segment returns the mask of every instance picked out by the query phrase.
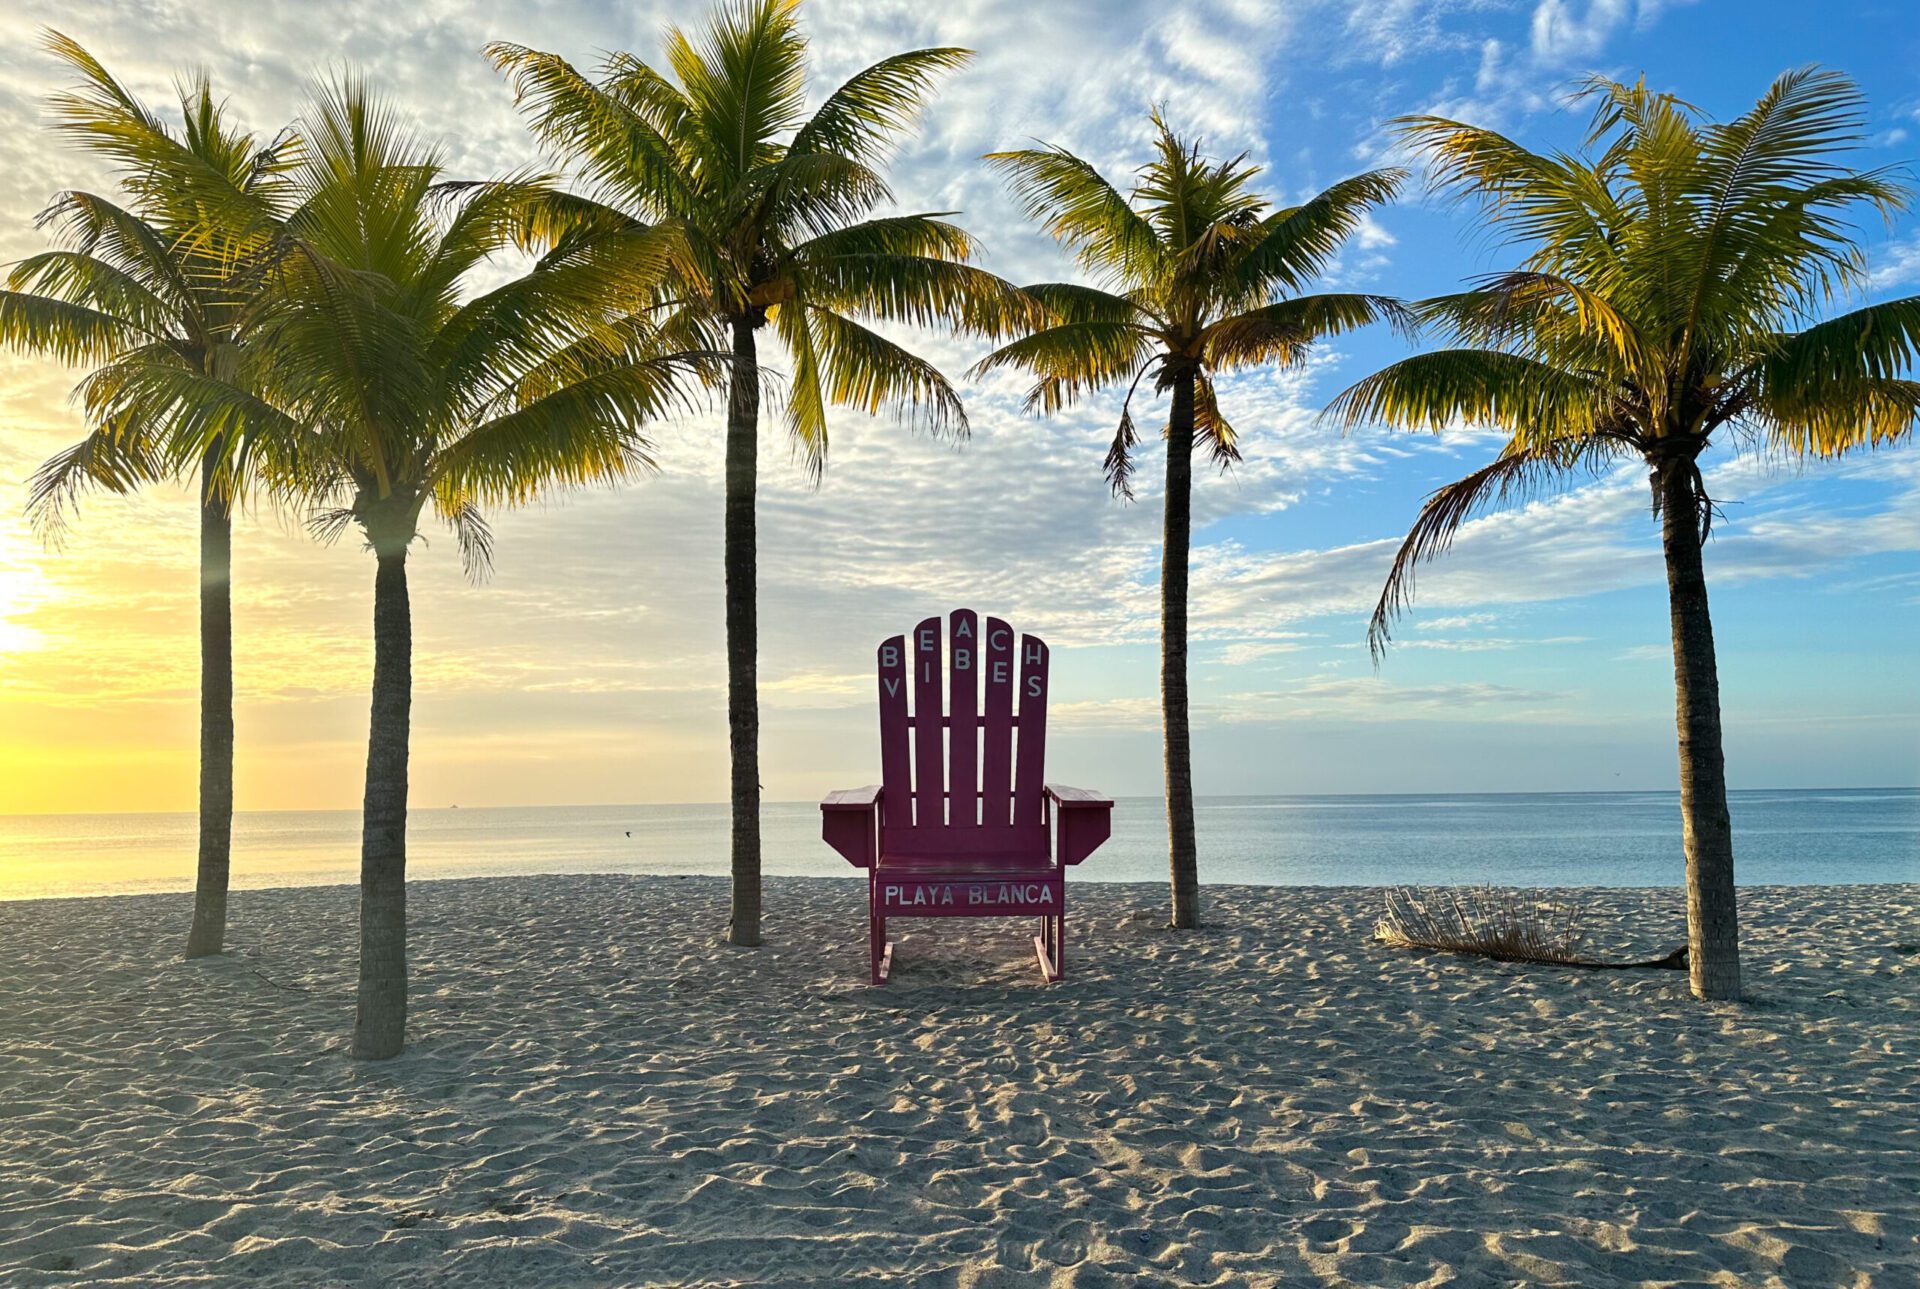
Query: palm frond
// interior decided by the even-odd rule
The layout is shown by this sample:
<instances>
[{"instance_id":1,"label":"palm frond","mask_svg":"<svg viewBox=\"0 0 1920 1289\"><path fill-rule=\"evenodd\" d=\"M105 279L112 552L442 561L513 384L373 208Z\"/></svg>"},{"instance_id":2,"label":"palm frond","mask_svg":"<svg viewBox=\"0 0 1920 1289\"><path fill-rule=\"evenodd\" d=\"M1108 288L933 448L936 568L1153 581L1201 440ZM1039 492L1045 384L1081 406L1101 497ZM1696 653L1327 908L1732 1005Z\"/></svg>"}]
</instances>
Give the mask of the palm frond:
<instances>
[{"instance_id":1,"label":"palm frond","mask_svg":"<svg viewBox=\"0 0 1920 1289\"><path fill-rule=\"evenodd\" d=\"M1390 642L1392 622L1412 605L1415 567L1447 551L1463 524L1486 509L1528 499L1565 480L1578 468L1598 469L1613 455L1605 445L1588 442L1557 450L1510 447L1492 463L1430 494L1394 558L1367 630L1368 647L1377 666Z\"/></svg>"},{"instance_id":2,"label":"palm frond","mask_svg":"<svg viewBox=\"0 0 1920 1289\"><path fill-rule=\"evenodd\" d=\"M855 313L873 319L929 327L942 327L989 339L1015 334L1044 316L1033 298L997 276L973 265L926 255L875 253L846 253L810 260L800 275L806 297L841 313Z\"/></svg>"},{"instance_id":3,"label":"palm frond","mask_svg":"<svg viewBox=\"0 0 1920 1289\"><path fill-rule=\"evenodd\" d=\"M114 427L105 427L92 430L86 437L40 465L28 479L27 513L37 537L47 546L56 548L62 543L70 519L78 514L78 498L93 488L120 495L134 491L140 484L159 481L171 472L142 436Z\"/></svg>"},{"instance_id":4,"label":"palm frond","mask_svg":"<svg viewBox=\"0 0 1920 1289\"><path fill-rule=\"evenodd\" d=\"M0 290L0 343L22 350L44 354L69 364L103 361L136 343L157 338L120 316L41 295Z\"/></svg>"},{"instance_id":5,"label":"palm frond","mask_svg":"<svg viewBox=\"0 0 1920 1289\"><path fill-rule=\"evenodd\" d=\"M1139 442L1136 424L1131 415L1130 397L1123 404L1118 425L1103 462L1103 473L1115 497L1130 502L1135 501L1132 479L1136 466L1133 456Z\"/></svg>"},{"instance_id":6,"label":"palm frond","mask_svg":"<svg viewBox=\"0 0 1920 1289\"><path fill-rule=\"evenodd\" d=\"M1499 350L1455 349L1415 355L1390 365L1349 387L1333 400L1324 413L1349 427L1376 422L1403 428L1439 431L1463 424L1497 427L1509 432L1562 437L1578 435L1598 422L1602 394L1586 379L1542 361Z\"/></svg>"},{"instance_id":7,"label":"palm frond","mask_svg":"<svg viewBox=\"0 0 1920 1289\"><path fill-rule=\"evenodd\" d=\"M1164 256L1164 247L1152 224L1091 164L1061 147L988 153L985 159L990 167L1005 176L1029 218L1039 221L1048 233L1075 251L1081 265L1089 270L1127 277L1145 276Z\"/></svg>"},{"instance_id":8,"label":"palm frond","mask_svg":"<svg viewBox=\"0 0 1920 1289\"><path fill-rule=\"evenodd\" d=\"M668 59L690 108L688 143L697 149L700 165L727 185L771 159L779 139L802 125L805 44L795 19L798 0L729 0L710 13L707 23L696 35L670 26L664 35Z\"/></svg>"},{"instance_id":9,"label":"palm frond","mask_svg":"<svg viewBox=\"0 0 1920 1289\"><path fill-rule=\"evenodd\" d=\"M528 115L534 136L553 151L582 165L603 194L618 195L644 211L684 218L698 207L694 186L676 149L634 105L600 87L559 56L504 42L487 45L485 55L510 81L517 105Z\"/></svg>"},{"instance_id":10,"label":"palm frond","mask_svg":"<svg viewBox=\"0 0 1920 1289\"><path fill-rule=\"evenodd\" d=\"M948 380L932 364L831 309L813 305L806 312L818 342L830 400L874 414L886 409L935 435L964 438L970 430L964 405Z\"/></svg>"},{"instance_id":11,"label":"palm frond","mask_svg":"<svg viewBox=\"0 0 1920 1289\"><path fill-rule=\"evenodd\" d=\"M1325 269L1372 209L1392 201L1406 177L1405 170L1390 168L1362 173L1342 180L1301 205L1273 212L1251 231L1245 252L1235 257L1232 274L1240 290L1250 296L1268 297L1277 290L1298 293Z\"/></svg>"},{"instance_id":12,"label":"palm frond","mask_svg":"<svg viewBox=\"0 0 1920 1289\"><path fill-rule=\"evenodd\" d=\"M823 152L844 155L875 165L885 160L894 142L912 126L940 74L963 67L973 56L970 50L953 47L914 50L888 57L861 71L837 88L799 129L787 149L796 154Z\"/></svg>"},{"instance_id":13,"label":"palm frond","mask_svg":"<svg viewBox=\"0 0 1920 1289\"><path fill-rule=\"evenodd\" d=\"M804 463L809 477L817 483L824 472L828 443L827 412L820 351L815 339L816 327L805 304L797 299L778 309L772 321L794 364L785 402L790 439L795 453Z\"/></svg>"},{"instance_id":14,"label":"palm frond","mask_svg":"<svg viewBox=\"0 0 1920 1289\"><path fill-rule=\"evenodd\" d=\"M1221 318L1210 324L1201 336L1202 355L1211 370L1224 370L1269 364L1288 366L1300 360L1315 340L1384 321L1406 336L1411 334L1416 324L1414 312L1395 298L1364 294L1321 294L1295 297Z\"/></svg>"},{"instance_id":15,"label":"palm frond","mask_svg":"<svg viewBox=\"0 0 1920 1289\"><path fill-rule=\"evenodd\" d=\"M1043 312L1042 322L1084 322L1141 324L1147 321L1139 305L1129 298L1078 283L1048 282L1027 285L1019 289L1035 301Z\"/></svg>"},{"instance_id":16,"label":"palm frond","mask_svg":"<svg viewBox=\"0 0 1920 1289\"><path fill-rule=\"evenodd\" d=\"M459 493L450 487L442 486L433 495L434 507L439 517L454 530L463 570L469 580L476 584L484 581L492 574L495 543L493 531L479 507L472 498Z\"/></svg>"},{"instance_id":17,"label":"palm frond","mask_svg":"<svg viewBox=\"0 0 1920 1289\"><path fill-rule=\"evenodd\" d=\"M1081 395L1107 384L1134 377L1155 350L1152 334L1131 322L1086 322L1052 325L1004 345L979 360L969 373L976 377L1007 367L1031 372L1038 380L1027 396L1027 410L1051 415L1074 403Z\"/></svg>"},{"instance_id":18,"label":"palm frond","mask_svg":"<svg viewBox=\"0 0 1920 1289\"><path fill-rule=\"evenodd\" d=\"M1195 381L1194 404L1194 431L1196 442L1206 445L1209 461L1223 473L1242 461L1237 432L1221 411L1213 379L1200 374ZM1170 440L1169 450L1174 450Z\"/></svg>"}]
</instances>

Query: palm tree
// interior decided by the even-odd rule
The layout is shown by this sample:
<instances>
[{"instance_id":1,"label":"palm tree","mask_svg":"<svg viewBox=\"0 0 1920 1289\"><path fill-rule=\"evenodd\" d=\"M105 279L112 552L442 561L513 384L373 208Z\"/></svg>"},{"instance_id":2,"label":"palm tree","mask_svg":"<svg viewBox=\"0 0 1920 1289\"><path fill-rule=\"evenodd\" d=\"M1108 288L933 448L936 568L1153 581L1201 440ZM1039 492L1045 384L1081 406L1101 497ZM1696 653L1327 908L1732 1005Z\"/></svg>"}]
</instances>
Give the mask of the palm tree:
<instances>
[{"instance_id":1,"label":"palm tree","mask_svg":"<svg viewBox=\"0 0 1920 1289\"><path fill-rule=\"evenodd\" d=\"M757 332L771 326L791 364L785 421L797 453L816 480L826 463L828 402L871 412L892 406L936 432L965 436L967 415L954 389L934 366L862 324L870 321L944 325L991 336L1032 307L1002 281L968 263L976 248L969 235L937 214L872 215L893 197L879 168L917 115L938 74L962 65L971 54L953 47L895 54L854 75L809 114L804 110L806 42L796 23L797 0L737 0L718 9L697 38L670 27L665 36L666 73L628 54L612 54L594 80L553 54L502 43L488 48L545 145L577 166L592 193L556 200L528 231L548 245L638 235L655 226L678 229L685 246L670 289L655 302L656 326L694 347L729 350L724 542L731 775L731 943L756 946L761 938L759 719L757 695L757 442L761 381Z\"/></svg>"},{"instance_id":2,"label":"palm tree","mask_svg":"<svg viewBox=\"0 0 1920 1289\"><path fill-rule=\"evenodd\" d=\"M1399 323L1404 311L1394 299L1364 293L1298 294L1328 267L1369 209L1390 200L1404 176L1399 170L1371 171L1342 181L1298 206L1277 207L1248 187L1260 171L1240 157L1222 161L1204 159L1199 144L1181 141L1156 111L1155 158L1139 170L1128 195L1070 150L1052 146L990 154L988 162L1007 176L1018 199L1101 285L1050 283L1023 288L1049 310L1043 324L984 358L975 372L1015 367L1035 376L1027 408L1050 415L1096 389L1125 384L1118 428L1104 465L1115 494L1130 500L1137 434L1130 399L1149 374L1157 392L1170 394L1161 585L1161 677L1173 927L1194 928L1199 918L1187 675L1189 566L1193 451L1202 446L1222 469L1239 459L1235 430L1221 409L1215 381L1224 372L1301 362L1316 339L1381 320Z\"/></svg>"},{"instance_id":3,"label":"palm tree","mask_svg":"<svg viewBox=\"0 0 1920 1289\"><path fill-rule=\"evenodd\" d=\"M68 244L16 264L0 297L0 340L26 350L97 365L86 386L90 411L97 407L122 366L165 362L205 374L221 371L247 342L250 307L273 247L284 168L295 144L288 135L263 144L229 126L205 76L187 82L181 93L182 128L177 135L134 98L78 43L50 32L46 44L82 78L82 88L55 97L58 127L115 164L130 202L124 206L85 191L61 194L41 216ZM46 463L30 482L29 509L44 537L56 544L78 493L93 487L119 493L184 470L197 470L200 517L201 716L198 854L194 914L184 956L194 958L223 951L230 863L234 741L231 621L231 511L254 485L249 447L229 432L212 436L185 460L151 425L100 421L85 439Z\"/></svg>"},{"instance_id":4,"label":"palm tree","mask_svg":"<svg viewBox=\"0 0 1920 1289\"><path fill-rule=\"evenodd\" d=\"M650 465L641 423L679 404L684 375L701 376L699 355L659 354L656 337L609 313L609 302L644 300L663 266L667 236L577 249L501 286L465 298L477 268L511 243L530 206L550 191L536 178L458 184L442 180L442 160L359 86L351 81L320 93L303 127L304 152L291 176L297 207L287 222L291 248L274 276L270 344L246 351L228 380L157 363L134 374L115 391L114 411L168 422L171 433L207 441L231 425L298 448L272 462L322 505L314 526L325 537L357 525L375 557L373 686L363 820L359 1002L351 1051L360 1059L385 1059L403 1048L407 1002L405 870L411 680L411 623L405 562L428 509L452 527L470 570L485 569L492 544L480 507L524 502L552 486L625 479Z\"/></svg>"},{"instance_id":5,"label":"palm tree","mask_svg":"<svg viewBox=\"0 0 1920 1289\"><path fill-rule=\"evenodd\" d=\"M1732 844L1726 793L1717 669L1701 550L1715 513L1698 461L1716 437L1792 455L1828 455L1907 434L1920 403L1920 386L1901 377L1920 338L1920 297L1887 302L1815 322L1818 311L1863 279L1863 259L1845 217L1863 204L1888 213L1904 205L1907 192L1882 174L1851 169L1840 158L1863 137L1862 96L1844 75L1808 68L1782 75L1746 114L1718 125L1675 97L1595 77L1582 92L1597 105L1583 156L1537 154L1492 131L1429 116L1402 119L1402 136L1431 162L1437 186L1480 201L1489 225L1529 248L1517 269L1479 279L1469 291L1424 302L1418 310L1459 347L1399 361L1342 393L1331 410L1347 422L1437 430L1462 422L1496 427L1509 438L1494 462L1431 495L1396 557L1369 631L1377 658L1411 593L1415 565L1443 551L1470 515L1583 473L1638 459L1648 470L1667 569L1675 680L1692 992L1705 999L1737 999L1740 987Z\"/></svg>"}]
</instances>

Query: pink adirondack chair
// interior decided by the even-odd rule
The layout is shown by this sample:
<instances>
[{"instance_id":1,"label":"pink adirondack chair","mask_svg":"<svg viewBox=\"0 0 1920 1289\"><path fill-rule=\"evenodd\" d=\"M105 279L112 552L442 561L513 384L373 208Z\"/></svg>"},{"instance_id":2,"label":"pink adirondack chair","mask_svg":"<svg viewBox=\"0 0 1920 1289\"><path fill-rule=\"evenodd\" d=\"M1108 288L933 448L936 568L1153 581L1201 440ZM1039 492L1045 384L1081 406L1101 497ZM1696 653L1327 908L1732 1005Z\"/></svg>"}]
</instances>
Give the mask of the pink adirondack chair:
<instances>
[{"instance_id":1,"label":"pink adirondack chair","mask_svg":"<svg viewBox=\"0 0 1920 1289\"><path fill-rule=\"evenodd\" d=\"M983 631L972 609L951 613L944 669L941 620L926 618L907 639L896 635L877 649L882 784L831 793L822 803L824 840L850 863L869 872L870 967L873 984L887 983L895 950L886 933L888 917L1039 916L1041 929L1033 941L1043 975L1050 984L1064 976L1065 868L1082 862L1110 836L1112 800L1090 791L1046 783L1043 778L1049 650L1032 634L1016 638L1005 622L989 617Z\"/></svg>"}]
</instances>

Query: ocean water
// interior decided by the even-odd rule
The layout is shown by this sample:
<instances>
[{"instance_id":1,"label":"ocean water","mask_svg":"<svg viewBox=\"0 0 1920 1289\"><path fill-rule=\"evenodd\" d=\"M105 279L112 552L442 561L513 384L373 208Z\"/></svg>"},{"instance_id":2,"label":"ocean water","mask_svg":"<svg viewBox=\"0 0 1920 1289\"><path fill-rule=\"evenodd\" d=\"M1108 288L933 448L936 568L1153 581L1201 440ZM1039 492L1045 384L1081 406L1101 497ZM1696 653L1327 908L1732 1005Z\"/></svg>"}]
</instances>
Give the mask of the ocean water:
<instances>
[{"instance_id":1,"label":"ocean water","mask_svg":"<svg viewBox=\"0 0 1920 1289\"><path fill-rule=\"evenodd\" d=\"M1678 886L1684 877L1677 800L1672 793L1214 797L1196 806L1202 882L1290 885L1448 884ZM412 813L409 834L409 876L422 879L561 872L726 873L728 808L716 805L432 809ZM1737 791L1732 796L1737 876L1742 884L1829 884L1920 881L1920 790ZM0 815L0 899L186 890L192 887L195 847L193 814ZM357 882L359 819L356 811L241 812L234 821L233 884L240 889ZM1164 811L1155 798L1120 798L1111 841L1076 871L1076 880L1161 881L1166 876ZM763 810L765 871L785 875L852 875L853 871L820 841L818 810L811 803L780 803Z\"/></svg>"}]
</instances>

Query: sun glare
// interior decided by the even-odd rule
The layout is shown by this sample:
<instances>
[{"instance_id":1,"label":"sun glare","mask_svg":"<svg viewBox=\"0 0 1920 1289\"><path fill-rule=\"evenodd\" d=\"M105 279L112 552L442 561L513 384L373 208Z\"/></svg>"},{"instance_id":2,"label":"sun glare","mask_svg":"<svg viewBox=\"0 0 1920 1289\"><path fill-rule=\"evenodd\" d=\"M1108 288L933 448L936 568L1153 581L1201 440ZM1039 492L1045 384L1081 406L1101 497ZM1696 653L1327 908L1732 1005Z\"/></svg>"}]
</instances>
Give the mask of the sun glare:
<instances>
[{"instance_id":1,"label":"sun glare","mask_svg":"<svg viewBox=\"0 0 1920 1289\"><path fill-rule=\"evenodd\" d=\"M31 652L41 647L43 636L26 621L36 608L51 597L50 586L44 574L32 560L30 551L17 536L0 531L0 657Z\"/></svg>"}]
</instances>

